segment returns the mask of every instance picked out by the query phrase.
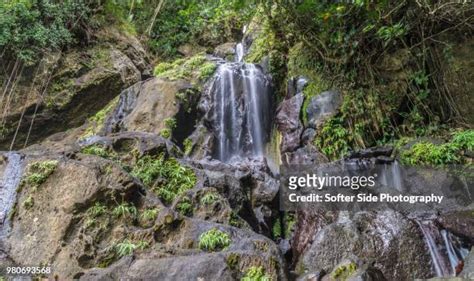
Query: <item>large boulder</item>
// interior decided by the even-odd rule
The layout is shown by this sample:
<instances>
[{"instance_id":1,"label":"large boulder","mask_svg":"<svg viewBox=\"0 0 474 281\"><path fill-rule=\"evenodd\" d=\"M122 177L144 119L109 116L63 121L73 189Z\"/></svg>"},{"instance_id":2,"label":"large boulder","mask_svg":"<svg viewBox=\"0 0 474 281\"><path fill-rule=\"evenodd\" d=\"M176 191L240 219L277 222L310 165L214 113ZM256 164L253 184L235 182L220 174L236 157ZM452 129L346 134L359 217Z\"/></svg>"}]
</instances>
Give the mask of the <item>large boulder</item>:
<instances>
[{"instance_id":1,"label":"large boulder","mask_svg":"<svg viewBox=\"0 0 474 281\"><path fill-rule=\"evenodd\" d=\"M376 213L357 213L352 216L345 212L340 213L337 221L326 226L316 233L311 246L306 249L298 262L297 268L302 272L322 270L329 272L345 259L356 259L365 264L373 264L388 280L408 280L415 276L422 278L432 277L430 254L427 250L420 231L415 223L405 218L401 214L391 211Z\"/></svg>"},{"instance_id":2,"label":"large boulder","mask_svg":"<svg viewBox=\"0 0 474 281\"><path fill-rule=\"evenodd\" d=\"M137 97L134 108L123 120L123 126L125 131L141 131L159 134L166 126L165 122L167 118L173 118L179 112L179 104L176 95L177 93L191 88L190 84L182 80L175 81L171 81L164 79L156 78L152 78L143 83Z\"/></svg>"},{"instance_id":3,"label":"large boulder","mask_svg":"<svg viewBox=\"0 0 474 281\"><path fill-rule=\"evenodd\" d=\"M469 239L474 244L474 214L472 210L468 211L457 211L441 214L437 219L439 224L444 228L456 235L462 237Z\"/></svg>"},{"instance_id":4,"label":"large boulder","mask_svg":"<svg viewBox=\"0 0 474 281\"><path fill-rule=\"evenodd\" d=\"M69 279L84 268L97 264L104 255L104 249L115 240L121 240L127 233L121 221L113 218L111 210L104 211L103 217L90 216L90 209L98 204L104 208L113 208L125 199L133 204L138 203L142 195L142 187L118 165L110 161L92 156L83 156L79 159L75 160L49 156L45 158L29 157L28 162L18 194L18 200L12 212L12 226L6 243L8 256L17 266L33 264L50 264L55 274L62 279Z\"/></svg>"},{"instance_id":5,"label":"large boulder","mask_svg":"<svg viewBox=\"0 0 474 281\"><path fill-rule=\"evenodd\" d=\"M234 42L228 42L217 46L214 50L214 55L221 58L231 61L234 60L236 43Z\"/></svg>"},{"instance_id":6,"label":"large boulder","mask_svg":"<svg viewBox=\"0 0 474 281\"><path fill-rule=\"evenodd\" d=\"M336 115L340 108L342 104L342 96L340 92L336 91L326 91L314 97L312 97L306 109L307 118L308 122L308 126L313 128L317 128L325 122L328 119Z\"/></svg>"},{"instance_id":7,"label":"large boulder","mask_svg":"<svg viewBox=\"0 0 474 281\"><path fill-rule=\"evenodd\" d=\"M283 101L278 107L275 121L278 129L282 133L281 149L281 153L293 151L300 146L300 138L303 130L303 126L300 117L300 110L304 100L304 97L302 93L300 93L288 99Z\"/></svg>"}]
</instances>

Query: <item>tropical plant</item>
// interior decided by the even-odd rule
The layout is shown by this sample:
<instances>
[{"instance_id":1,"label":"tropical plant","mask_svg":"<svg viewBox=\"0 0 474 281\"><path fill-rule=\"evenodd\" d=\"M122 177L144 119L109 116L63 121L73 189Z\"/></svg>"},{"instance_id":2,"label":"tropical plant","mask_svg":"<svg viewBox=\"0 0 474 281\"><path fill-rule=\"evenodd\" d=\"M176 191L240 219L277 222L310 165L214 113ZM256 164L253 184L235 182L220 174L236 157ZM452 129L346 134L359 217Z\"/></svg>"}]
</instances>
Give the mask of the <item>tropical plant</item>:
<instances>
[{"instance_id":1,"label":"tropical plant","mask_svg":"<svg viewBox=\"0 0 474 281\"><path fill-rule=\"evenodd\" d=\"M210 251L216 251L224 249L230 245L231 244L231 240L229 235L225 232L221 231L216 228L212 228L206 232L202 233L199 238L199 248L203 250Z\"/></svg>"}]
</instances>

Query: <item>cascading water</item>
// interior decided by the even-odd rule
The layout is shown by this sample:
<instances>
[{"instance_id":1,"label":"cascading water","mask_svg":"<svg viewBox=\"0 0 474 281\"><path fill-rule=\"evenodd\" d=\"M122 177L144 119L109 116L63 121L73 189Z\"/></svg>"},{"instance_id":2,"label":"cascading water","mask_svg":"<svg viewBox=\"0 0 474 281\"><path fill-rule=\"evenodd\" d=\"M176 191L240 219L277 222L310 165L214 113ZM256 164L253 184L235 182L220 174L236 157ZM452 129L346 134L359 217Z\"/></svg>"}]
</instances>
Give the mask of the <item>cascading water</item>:
<instances>
[{"instance_id":1,"label":"cascading water","mask_svg":"<svg viewBox=\"0 0 474 281\"><path fill-rule=\"evenodd\" d=\"M236 48L236 61L223 63L219 67L212 87L214 103L214 127L216 142L214 157L225 162L229 162L244 156L248 157L259 156L263 156L264 152L264 146L268 138L268 133L270 130L270 110L271 106L270 99L270 81L261 68L253 64L241 62L244 55L244 49L243 44L239 43Z\"/></svg>"},{"instance_id":2,"label":"cascading water","mask_svg":"<svg viewBox=\"0 0 474 281\"><path fill-rule=\"evenodd\" d=\"M5 154L7 163L5 169L3 173L3 177L0 182L0 242L7 233L9 229L10 222L9 221L9 213L16 199L16 190L21 180L22 173L23 167L23 156L18 153L14 152L9 152Z\"/></svg>"},{"instance_id":3,"label":"cascading water","mask_svg":"<svg viewBox=\"0 0 474 281\"><path fill-rule=\"evenodd\" d=\"M437 277L443 277L454 276L459 272L459 268L458 268L468 253L468 250L459 245L459 243L456 245L453 241L451 234L445 230L441 230L434 224L432 220L416 220L422 232L433 262L433 267Z\"/></svg>"}]
</instances>

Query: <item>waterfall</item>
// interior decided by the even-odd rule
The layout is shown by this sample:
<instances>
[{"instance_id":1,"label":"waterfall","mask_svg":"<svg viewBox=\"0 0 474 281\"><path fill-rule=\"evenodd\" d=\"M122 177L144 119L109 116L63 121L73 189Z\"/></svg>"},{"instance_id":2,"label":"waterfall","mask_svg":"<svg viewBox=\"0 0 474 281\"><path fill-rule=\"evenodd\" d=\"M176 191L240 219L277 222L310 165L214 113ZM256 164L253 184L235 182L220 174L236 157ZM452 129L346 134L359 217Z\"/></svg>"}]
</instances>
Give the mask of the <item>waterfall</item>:
<instances>
[{"instance_id":1,"label":"waterfall","mask_svg":"<svg viewBox=\"0 0 474 281\"><path fill-rule=\"evenodd\" d=\"M434 224L432 220L416 220L416 222L419 226L423 234L425 242L429 250L433 263L433 267L437 277L442 277L455 276L457 272L457 268L467 255L468 251L460 246L453 243L452 235L445 230L441 230Z\"/></svg>"},{"instance_id":2,"label":"waterfall","mask_svg":"<svg viewBox=\"0 0 474 281\"><path fill-rule=\"evenodd\" d=\"M236 60L237 62L241 62L243 60L244 52L243 44L242 43L238 43L236 46L236 52L235 50L236 56Z\"/></svg>"},{"instance_id":3,"label":"waterfall","mask_svg":"<svg viewBox=\"0 0 474 281\"><path fill-rule=\"evenodd\" d=\"M111 115L107 117L104 123L104 128L102 133L107 134L113 133L120 130L120 126L122 125L123 120L126 116L132 112L135 106L138 94L141 89L142 83L143 82L139 82L126 89L121 92L119 98L118 103Z\"/></svg>"},{"instance_id":4,"label":"waterfall","mask_svg":"<svg viewBox=\"0 0 474 281\"><path fill-rule=\"evenodd\" d=\"M9 152L3 155L6 157L7 164L3 172L3 177L0 182L0 240L6 235L9 229L10 222L9 219L9 213L16 200L16 193L17 187L20 183L23 167L23 158L21 154L14 152Z\"/></svg>"},{"instance_id":5,"label":"waterfall","mask_svg":"<svg viewBox=\"0 0 474 281\"><path fill-rule=\"evenodd\" d=\"M402 170L398 161L395 160L394 162L387 164L383 164L381 172L380 171L381 183L385 186L394 188L401 193L404 189L403 180Z\"/></svg>"},{"instance_id":6,"label":"waterfall","mask_svg":"<svg viewBox=\"0 0 474 281\"><path fill-rule=\"evenodd\" d=\"M261 68L254 64L247 63L243 63L244 48L242 42L236 46L236 62L226 62L220 65L217 71L212 89L213 91L214 117L214 128L216 139L216 144L214 157L224 162L228 162L245 157L263 156L264 150L264 146L268 139L268 133L270 130L270 81Z\"/></svg>"}]
</instances>

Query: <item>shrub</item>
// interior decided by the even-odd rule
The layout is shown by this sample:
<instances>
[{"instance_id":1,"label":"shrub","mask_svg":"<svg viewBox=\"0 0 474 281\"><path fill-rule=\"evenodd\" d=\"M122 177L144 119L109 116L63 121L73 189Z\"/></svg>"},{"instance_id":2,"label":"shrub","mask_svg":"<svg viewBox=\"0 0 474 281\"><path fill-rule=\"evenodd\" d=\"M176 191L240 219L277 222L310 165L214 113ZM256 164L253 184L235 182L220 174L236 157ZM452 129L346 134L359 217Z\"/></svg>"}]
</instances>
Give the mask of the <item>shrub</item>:
<instances>
[{"instance_id":1,"label":"shrub","mask_svg":"<svg viewBox=\"0 0 474 281\"><path fill-rule=\"evenodd\" d=\"M205 80L212 76L215 71L217 67L215 63L210 62L206 62L199 68L198 77L201 80Z\"/></svg>"},{"instance_id":2,"label":"shrub","mask_svg":"<svg viewBox=\"0 0 474 281\"><path fill-rule=\"evenodd\" d=\"M224 249L230 245L231 244L231 240L228 234L215 228L201 234L199 238L199 248L203 250L210 251L216 251Z\"/></svg>"},{"instance_id":3,"label":"shrub","mask_svg":"<svg viewBox=\"0 0 474 281\"><path fill-rule=\"evenodd\" d=\"M267 275L266 275L264 270L263 267L259 266L260 267L252 266L246 272L244 276L241 280L242 281L269 281L272 279Z\"/></svg>"}]
</instances>

